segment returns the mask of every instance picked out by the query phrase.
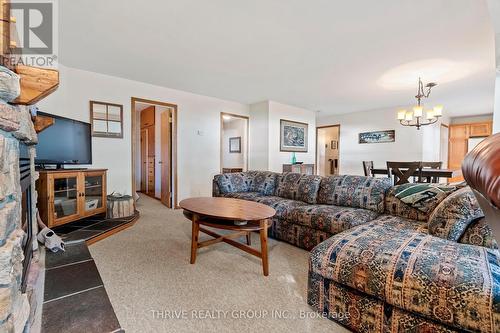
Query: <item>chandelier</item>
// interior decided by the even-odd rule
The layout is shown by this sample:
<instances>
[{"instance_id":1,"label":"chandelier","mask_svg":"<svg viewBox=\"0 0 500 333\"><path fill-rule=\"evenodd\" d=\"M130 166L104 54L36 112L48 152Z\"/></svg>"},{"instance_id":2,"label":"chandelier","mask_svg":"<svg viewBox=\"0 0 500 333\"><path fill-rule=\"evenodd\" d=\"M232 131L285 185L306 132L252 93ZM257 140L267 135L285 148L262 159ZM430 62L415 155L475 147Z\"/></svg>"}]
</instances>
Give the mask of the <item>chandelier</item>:
<instances>
[{"instance_id":1,"label":"chandelier","mask_svg":"<svg viewBox=\"0 0 500 333\"><path fill-rule=\"evenodd\" d=\"M430 109L425 111L425 121L424 118L424 108L421 103L421 99L429 97L431 89L438 84L434 82L427 83L424 87L421 78L419 78L417 95L415 97L417 100L417 105L413 107L412 111L403 110L399 110L397 114L397 118L402 126L411 126L416 127L418 131L421 126L429 125L437 122L437 121L442 115L443 105L437 105ZM423 89L426 88L427 90Z\"/></svg>"}]
</instances>

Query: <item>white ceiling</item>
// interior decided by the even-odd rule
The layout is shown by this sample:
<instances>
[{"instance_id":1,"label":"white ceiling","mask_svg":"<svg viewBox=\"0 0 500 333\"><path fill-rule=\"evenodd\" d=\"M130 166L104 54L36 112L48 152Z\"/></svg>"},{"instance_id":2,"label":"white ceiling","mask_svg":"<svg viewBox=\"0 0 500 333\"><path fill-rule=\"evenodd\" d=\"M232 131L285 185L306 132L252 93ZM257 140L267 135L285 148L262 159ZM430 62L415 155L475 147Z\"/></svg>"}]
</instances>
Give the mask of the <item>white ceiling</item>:
<instances>
[{"instance_id":1,"label":"white ceiling","mask_svg":"<svg viewBox=\"0 0 500 333\"><path fill-rule=\"evenodd\" d=\"M253 103L269 99L313 110L321 110L321 115L367 110L413 103L418 75L423 75L424 82L431 76L440 83L433 91L432 102L445 104L445 112L454 116L492 112L495 74L494 34L485 0L256 0L152 0L130 3L119 0L73 0L59 2L60 14L60 62L64 65L245 103Z\"/></svg>"},{"instance_id":2,"label":"white ceiling","mask_svg":"<svg viewBox=\"0 0 500 333\"><path fill-rule=\"evenodd\" d=\"M491 17L494 29L496 33L496 61L497 71L500 72L500 1L498 0L488 0L488 4Z\"/></svg>"}]
</instances>

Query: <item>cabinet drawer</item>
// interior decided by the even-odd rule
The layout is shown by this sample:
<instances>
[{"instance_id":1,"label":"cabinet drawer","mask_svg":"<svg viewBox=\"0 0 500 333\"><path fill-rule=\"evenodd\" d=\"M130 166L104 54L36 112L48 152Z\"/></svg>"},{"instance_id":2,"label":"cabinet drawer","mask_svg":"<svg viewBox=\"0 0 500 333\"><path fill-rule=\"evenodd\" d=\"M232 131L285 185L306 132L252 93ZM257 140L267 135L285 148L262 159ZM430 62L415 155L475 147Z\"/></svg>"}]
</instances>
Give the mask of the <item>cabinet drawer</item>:
<instances>
[{"instance_id":1,"label":"cabinet drawer","mask_svg":"<svg viewBox=\"0 0 500 333\"><path fill-rule=\"evenodd\" d=\"M470 125L470 131L469 136L472 137L478 137L487 136L491 135L492 130L491 127L491 123L476 123Z\"/></svg>"}]
</instances>

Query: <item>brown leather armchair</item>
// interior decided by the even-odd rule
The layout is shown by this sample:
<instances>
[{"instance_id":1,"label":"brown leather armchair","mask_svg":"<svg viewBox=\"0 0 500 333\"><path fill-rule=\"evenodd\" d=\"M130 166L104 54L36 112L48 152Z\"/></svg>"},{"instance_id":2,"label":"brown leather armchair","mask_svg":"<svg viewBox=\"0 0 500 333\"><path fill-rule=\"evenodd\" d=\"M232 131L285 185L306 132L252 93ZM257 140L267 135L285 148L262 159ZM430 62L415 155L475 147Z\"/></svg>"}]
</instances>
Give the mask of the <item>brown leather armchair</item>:
<instances>
[{"instance_id":1,"label":"brown leather armchair","mask_svg":"<svg viewBox=\"0 0 500 333\"><path fill-rule=\"evenodd\" d=\"M484 214L486 221L492 229L496 239L500 241L500 132L485 139L481 142L470 152L466 155L462 164L462 172L466 181L473 191Z\"/></svg>"}]
</instances>

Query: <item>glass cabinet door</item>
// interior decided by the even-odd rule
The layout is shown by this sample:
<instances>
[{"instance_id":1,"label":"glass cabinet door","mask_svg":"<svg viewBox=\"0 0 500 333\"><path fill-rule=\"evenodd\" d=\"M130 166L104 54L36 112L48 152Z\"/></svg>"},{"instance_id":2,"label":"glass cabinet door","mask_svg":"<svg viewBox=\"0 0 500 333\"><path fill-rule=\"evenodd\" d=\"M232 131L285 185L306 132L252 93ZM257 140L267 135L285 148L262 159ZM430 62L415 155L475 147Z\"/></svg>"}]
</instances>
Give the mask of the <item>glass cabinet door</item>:
<instances>
[{"instance_id":1,"label":"glass cabinet door","mask_svg":"<svg viewBox=\"0 0 500 333\"><path fill-rule=\"evenodd\" d=\"M97 209L103 208L103 191L104 177L103 173L97 174L88 173L90 174L85 174L84 181L84 196L85 200L83 208L85 213L93 211Z\"/></svg>"},{"instance_id":2,"label":"glass cabinet door","mask_svg":"<svg viewBox=\"0 0 500 333\"><path fill-rule=\"evenodd\" d=\"M78 214L78 198L77 175L66 175L62 177L54 177L53 182L53 192L54 198L53 202L54 208L54 219L56 220L64 218L73 215Z\"/></svg>"}]
</instances>

